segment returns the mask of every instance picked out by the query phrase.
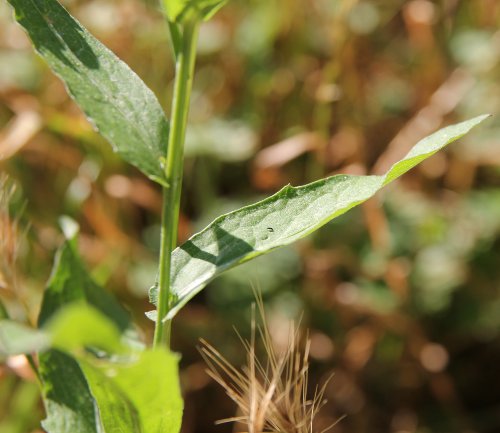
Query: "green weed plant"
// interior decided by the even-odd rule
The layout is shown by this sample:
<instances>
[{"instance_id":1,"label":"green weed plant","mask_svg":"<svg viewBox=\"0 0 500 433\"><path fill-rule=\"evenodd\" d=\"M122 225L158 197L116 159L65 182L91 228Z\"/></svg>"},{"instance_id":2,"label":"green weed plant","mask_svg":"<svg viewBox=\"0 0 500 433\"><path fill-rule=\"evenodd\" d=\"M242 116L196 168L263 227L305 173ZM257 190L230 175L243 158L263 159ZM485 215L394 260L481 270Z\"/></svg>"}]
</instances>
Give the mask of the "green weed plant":
<instances>
[{"instance_id":1,"label":"green weed plant","mask_svg":"<svg viewBox=\"0 0 500 433\"><path fill-rule=\"evenodd\" d=\"M162 229L157 281L151 290L151 301L157 308L147 314L155 323L154 341L150 346L139 340L129 313L107 292L90 277L78 254L77 231L69 223L65 227L66 240L57 253L53 270L44 294L37 330L9 319L6 308L0 308L0 357L26 354L37 376L46 411L42 426L48 433L179 433L181 426L183 403L179 386L178 355L170 351L171 324L177 312L214 278L229 269L302 238L371 197L379 190L469 131L489 116L483 115L445 128L418 142L409 153L382 176L336 175L299 187L287 186L267 199L220 216L204 229L178 247L177 242L184 145L200 23L209 19L224 5L225 0L163 0L163 7L169 27L176 70L170 122L153 93L131 69L95 38L55 0L8 0L15 12L16 19L29 35L36 50L65 84L69 93L95 127L121 157L163 188Z\"/></svg>"}]
</instances>

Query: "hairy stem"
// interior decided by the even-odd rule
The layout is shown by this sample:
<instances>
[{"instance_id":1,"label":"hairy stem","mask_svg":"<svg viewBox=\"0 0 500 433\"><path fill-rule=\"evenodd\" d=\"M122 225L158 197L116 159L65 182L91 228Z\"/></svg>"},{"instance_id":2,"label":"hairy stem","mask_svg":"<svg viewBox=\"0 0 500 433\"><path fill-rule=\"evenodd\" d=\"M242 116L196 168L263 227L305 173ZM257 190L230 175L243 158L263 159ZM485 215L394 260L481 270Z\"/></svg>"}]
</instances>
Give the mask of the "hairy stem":
<instances>
[{"instance_id":1,"label":"hairy stem","mask_svg":"<svg viewBox=\"0 0 500 433\"><path fill-rule=\"evenodd\" d=\"M163 189L163 204L161 226L161 242L159 263L158 298L158 313L154 338L154 347L170 346L170 335L171 323L165 319L170 307L171 293L170 287L171 283L171 254L177 243L177 236L179 216L183 165L183 153L186 129L196 54L196 47L199 24L197 20L184 23L179 50L176 57L176 72L173 98L172 103L171 124L165 168L166 178L169 185Z\"/></svg>"}]
</instances>

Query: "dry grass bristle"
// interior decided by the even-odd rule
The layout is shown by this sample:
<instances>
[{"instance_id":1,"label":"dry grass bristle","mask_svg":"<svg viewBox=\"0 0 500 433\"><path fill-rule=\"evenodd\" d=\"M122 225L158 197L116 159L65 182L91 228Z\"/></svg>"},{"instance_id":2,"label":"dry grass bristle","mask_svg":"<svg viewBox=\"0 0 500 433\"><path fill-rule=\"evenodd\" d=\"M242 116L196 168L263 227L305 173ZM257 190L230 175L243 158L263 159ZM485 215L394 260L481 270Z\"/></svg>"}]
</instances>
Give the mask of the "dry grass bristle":
<instances>
[{"instance_id":1,"label":"dry grass bristle","mask_svg":"<svg viewBox=\"0 0 500 433\"><path fill-rule=\"evenodd\" d=\"M313 426L315 418L325 401L323 397L326 384L321 388L317 388L311 400L307 398L310 341L301 338L299 327L291 323L286 348L280 352L275 349L267 324L262 299L257 294L257 306L261 323L256 325L255 312L256 308L253 304L251 337L249 341L238 335L247 353L247 363L242 369L235 368L218 350L202 339L200 351L208 366L208 374L225 389L226 393L238 406L240 416L218 421L218 423L235 422L246 426L248 431L240 433L314 433ZM266 356L263 362L256 354L256 338L262 341ZM332 425L316 433L323 433L331 429Z\"/></svg>"},{"instance_id":2,"label":"dry grass bristle","mask_svg":"<svg viewBox=\"0 0 500 433\"><path fill-rule=\"evenodd\" d=\"M16 279L15 264L18 256L19 248L19 226L18 219L11 217L9 207L15 191L15 186L6 175L2 174L0 177L0 289L7 289L14 290L17 284Z\"/></svg>"}]
</instances>

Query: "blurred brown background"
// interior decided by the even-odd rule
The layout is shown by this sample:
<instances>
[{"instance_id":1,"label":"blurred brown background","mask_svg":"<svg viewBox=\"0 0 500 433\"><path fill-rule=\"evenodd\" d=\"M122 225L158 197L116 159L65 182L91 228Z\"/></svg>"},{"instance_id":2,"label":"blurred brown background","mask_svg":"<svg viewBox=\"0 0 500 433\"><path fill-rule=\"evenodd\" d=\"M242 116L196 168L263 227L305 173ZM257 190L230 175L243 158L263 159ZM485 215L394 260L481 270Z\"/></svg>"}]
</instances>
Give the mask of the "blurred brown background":
<instances>
[{"instance_id":1,"label":"blurred brown background","mask_svg":"<svg viewBox=\"0 0 500 433\"><path fill-rule=\"evenodd\" d=\"M500 421L500 119L496 116L457 144L430 159L374 199L328 225L293 247L285 248L221 276L184 309L174 323L173 348L182 353L182 378L186 400L184 433L232 432L231 425L213 426L216 419L234 416L234 406L206 375L196 345L203 336L238 366L245 358L232 327L248 333L253 284L263 292L272 333L279 340L285 321L303 316L302 324L311 330L311 389L335 373L325 392L328 401L318 420L318 429L345 415L332 431L339 433L499 433ZM419 139L443 125L487 112L500 112L500 3L496 0L232 0L213 20L202 27L189 128L180 237L182 241L220 214L269 195L288 183L303 184L333 173L382 173ZM9 257L0 258L0 294L15 317L34 322L55 249L61 242L57 219L67 214L81 223L81 251L95 278L116 294L133 313L147 340L152 338L152 326L142 314L151 308L146 294L155 277L159 235L160 190L134 169L124 164L96 134L41 59L36 56L5 1L0 2L0 168L18 185L10 207L23 234L14 275ZM155 0L74 0L63 2L87 28L133 68L155 92L168 112L172 86L173 70L166 27ZM35 384L20 377L19 358L0 368L0 432L26 433L35 431L43 413Z\"/></svg>"}]
</instances>

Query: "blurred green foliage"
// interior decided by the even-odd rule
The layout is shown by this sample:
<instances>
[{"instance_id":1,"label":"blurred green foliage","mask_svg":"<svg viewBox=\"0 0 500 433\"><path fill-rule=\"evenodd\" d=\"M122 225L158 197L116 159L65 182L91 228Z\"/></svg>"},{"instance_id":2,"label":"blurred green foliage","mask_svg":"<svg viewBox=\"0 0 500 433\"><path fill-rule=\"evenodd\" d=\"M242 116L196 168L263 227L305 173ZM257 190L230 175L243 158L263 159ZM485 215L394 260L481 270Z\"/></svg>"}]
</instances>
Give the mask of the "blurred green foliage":
<instances>
[{"instance_id":1,"label":"blurred green foliage","mask_svg":"<svg viewBox=\"0 0 500 433\"><path fill-rule=\"evenodd\" d=\"M229 432L229 426L213 426L213 420L234 415L232 404L204 375L201 359L195 348L199 337L204 337L236 364L245 360L231 326L235 325L244 335L248 328L253 285L261 289L269 312L271 330L279 343L284 319L301 317L311 336L311 387L336 372L326 391L327 403L318 423L326 425L344 414L348 415L333 430L340 433L429 432L496 433L500 428L500 113L500 4L495 0L233 0L213 20L202 27L192 107L180 237L184 239L219 214L268 195L287 183L302 184L331 173L381 173L421 137L443 124L488 112L497 116L442 155L437 155L366 205L333 222L299 244L256 260L219 277L180 314L175 325L173 347L183 353L182 374L186 398L184 432ZM19 185L10 210L21 219L16 281L6 278L7 269L0 269L0 294L12 317L35 323L41 291L49 275L53 253L63 240L57 229L59 215L71 215L82 227L81 251L98 281L116 292L151 338L152 326L142 315L148 309L147 290L154 280L161 192L136 170L123 164L92 130L61 85L32 50L21 29L14 22L6 2L0 2L0 168ZM167 108L172 90L173 69L166 28L156 0L68 0L63 2L97 37L140 74ZM0 432L34 432L42 414L35 384L18 379L23 370L13 361L0 368Z\"/></svg>"}]
</instances>

